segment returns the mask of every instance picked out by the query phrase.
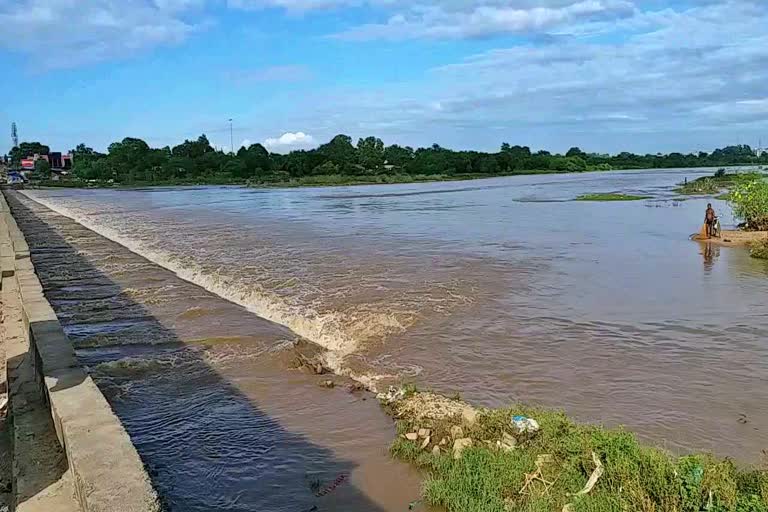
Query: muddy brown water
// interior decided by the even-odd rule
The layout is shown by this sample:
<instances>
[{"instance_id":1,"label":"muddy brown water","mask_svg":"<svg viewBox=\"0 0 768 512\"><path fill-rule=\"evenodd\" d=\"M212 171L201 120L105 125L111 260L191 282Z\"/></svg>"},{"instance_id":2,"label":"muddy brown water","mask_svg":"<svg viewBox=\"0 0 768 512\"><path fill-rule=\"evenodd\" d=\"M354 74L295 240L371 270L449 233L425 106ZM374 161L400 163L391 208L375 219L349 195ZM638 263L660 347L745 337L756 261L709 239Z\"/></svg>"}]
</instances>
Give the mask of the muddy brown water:
<instances>
[{"instance_id":1,"label":"muddy brown water","mask_svg":"<svg viewBox=\"0 0 768 512\"><path fill-rule=\"evenodd\" d=\"M88 368L127 429L169 511L276 511L295 512L344 510L403 511L419 496L420 478L413 469L388 457L387 448L394 435L394 426L369 393L347 391L344 380L336 379L340 387L326 390L317 384L330 378L293 369L295 335L286 328L263 319L187 281L70 220L15 194L9 199L15 216L29 243L35 267L47 295L76 349L78 360Z\"/></svg>"},{"instance_id":2,"label":"muddy brown water","mask_svg":"<svg viewBox=\"0 0 768 512\"><path fill-rule=\"evenodd\" d=\"M734 223L725 203L701 197L681 201L670 191L675 183L713 173L709 168L515 177L457 183L277 190L258 190L234 187L196 187L132 190L33 190L25 194L229 301L329 349L329 365L379 387L402 378L491 407L519 400L562 408L580 420L627 426L645 440L678 452L710 450L746 463L757 462L768 441L768 322L764 302L768 288L768 265L750 258L745 250L708 246L687 239L699 229L706 203L712 201L725 226ZM209 330L240 333L259 353L247 362L234 365L246 375L272 371L290 397L280 424L322 423L309 412L322 394L303 397L290 383L295 374L280 371L272 353L284 342L282 336L250 336L252 327L223 307L189 294L172 294L176 317L169 325L178 332L202 324L208 334L181 334L186 339L218 336ZM386 446L388 433L367 438L367 421L348 422L330 418L320 431L344 427L338 443ZM578 195L594 192L621 192L653 196L645 201L604 203L573 201ZM162 380L147 383L145 392L164 400ZM224 411L210 421L226 424ZM172 368L161 372L165 379L178 371ZM131 286L146 287L147 277ZM195 385L207 394L207 383Z\"/></svg>"}]
</instances>

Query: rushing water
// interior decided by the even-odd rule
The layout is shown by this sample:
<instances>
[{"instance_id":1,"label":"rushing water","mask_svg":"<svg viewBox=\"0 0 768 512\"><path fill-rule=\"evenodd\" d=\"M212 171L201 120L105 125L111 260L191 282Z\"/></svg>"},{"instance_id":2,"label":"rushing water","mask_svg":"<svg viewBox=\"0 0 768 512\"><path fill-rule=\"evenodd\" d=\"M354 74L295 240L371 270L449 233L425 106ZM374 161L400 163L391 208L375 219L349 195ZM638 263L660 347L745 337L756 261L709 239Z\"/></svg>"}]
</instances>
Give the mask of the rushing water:
<instances>
[{"instance_id":1,"label":"rushing water","mask_svg":"<svg viewBox=\"0 0 768 512\"><path fill-rule=\"evenodd\" d=\"M34 190L24 194L215 293L331 350L329 361L338 370L377 386L393 378L406 378L447 392L459 390L466 399L488 406L517 400L561 407L582 420L625 425L651 441L674 450L705 449L750 463L768 444L768 322L764 302L768 289L768 267L741 249L722 249L690 241L688 237L700 227L707 199L676 200L669 187L687 177L691 180L712 170L664 170L515 177L456 183L273 190L218 187L129 190ZM652 195L652 200L608 203L573 201L582 193L611 191ZM724 203L712 201L725 223L733 222ZM186 305L218 318L190 297Z\"/></svg>"}]
</instances>

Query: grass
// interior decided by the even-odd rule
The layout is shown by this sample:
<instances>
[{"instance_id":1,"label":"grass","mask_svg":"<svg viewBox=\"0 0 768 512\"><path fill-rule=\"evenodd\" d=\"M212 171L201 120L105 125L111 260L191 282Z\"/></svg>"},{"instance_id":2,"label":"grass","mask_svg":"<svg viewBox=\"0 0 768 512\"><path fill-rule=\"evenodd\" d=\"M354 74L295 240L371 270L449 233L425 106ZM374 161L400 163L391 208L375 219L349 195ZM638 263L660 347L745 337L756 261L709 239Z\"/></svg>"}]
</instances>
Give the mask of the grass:
<instances>
[{"instance_id":1,"label":"grass","mask_svg":"<svg viewBox=\"0 0 768 512\"><path fill-rule=\"evenodd\" d=\"M648 199L652 196L631 195L616 193L591 193L582 195L576 198L577 201L631 201Z\"/></svg>"},{"instance_id":2,"label":"grass","mask_svg":"<svg viewBox=\"0 0 768 512\"><path fill-rule=\"evenodd\" d=\"M754 258L763 259L768 260L768 238L764 238L764 239L753 242L750 245L750 256Z\"/></svg>"},{"instance_id":3,"label":"grass","mask_svg":"<svg viewBox=\"0 0 768 512\"><path fill-rule=\"evenodd\" d=\"M433 456L430 447L420 450L421 439L413 442L399 436L390 449L395 457L420 466L428 474L423 493L426 502L453 512L561 512L567 503L573 512L700 512L768 512L768 472L755 469L740 469L728 460L717 459L709 455L692 455L677 458L659 449L641 445L633 434L620 429L610 430L598 426L577 424L563 413L522 406L483 412L473 427L465 427L465 435L474 439L474 446L464 451L461 459L455 460L449 449ZM519 414L535 418L542 428L539 432L521 440L513 451L504 451L484 442L497 440L508 429L510 416ZM398 422L399 433L412 431L419 427L432 428L433 444L448 433L453 420L418 426L405 417ZM604 472L590 492L580 497L573 497L585 485L595 467L593 452L604 466ZM541 477L551 484L536 480L521 493L528 475L536 471L538 457L545 454L552 457L541 465Z\"/></svg>"},{"instance_id":4,"label":"grass","mask_svg":"<svg viewBox=\"0 0 768 512\"><path fill-rule=\"evenodd\" d=\"M701 177L695 180L681 184L674 190L678 193L688 195L712 195L719 194L725 189L732 187L735 183L737 176L758 177L762 177L761 173L754 172L734 173L726 173L722 170L717 172L712 176ZM727 193L716 196L716 199L727 199Z\"/></svg>"}]
</instances>

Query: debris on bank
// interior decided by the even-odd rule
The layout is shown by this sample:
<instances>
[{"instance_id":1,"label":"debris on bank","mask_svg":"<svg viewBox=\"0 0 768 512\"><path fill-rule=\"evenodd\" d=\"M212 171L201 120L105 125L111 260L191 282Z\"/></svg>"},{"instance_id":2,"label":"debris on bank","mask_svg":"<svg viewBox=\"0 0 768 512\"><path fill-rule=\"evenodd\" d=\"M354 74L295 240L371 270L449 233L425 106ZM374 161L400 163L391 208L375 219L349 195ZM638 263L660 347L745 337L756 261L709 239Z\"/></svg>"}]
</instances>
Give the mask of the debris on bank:
<instances>
[{"instance_id":1,"label":"debris on bank","mask_svg":"<svg viewBox=\"0 0 768 512\"><path fill-rule=\"evenodd\" d=\"M383 407L397 420L398 436L391 446L391 452L395 457L414 463L427 473L423 499L429 504L443 507L451 512L506 512L510 511L595 512L621 511L696 512L768 512L768 472L763 468L737 468L732 461L701 454L676 457L660 449L641 445L632 434L620 429L610 430L599 426L576 424L563 413L522 406L499 409L478 409L459 400L409 387L393 388L377 395Z\"/></svg>"}]
</instances>

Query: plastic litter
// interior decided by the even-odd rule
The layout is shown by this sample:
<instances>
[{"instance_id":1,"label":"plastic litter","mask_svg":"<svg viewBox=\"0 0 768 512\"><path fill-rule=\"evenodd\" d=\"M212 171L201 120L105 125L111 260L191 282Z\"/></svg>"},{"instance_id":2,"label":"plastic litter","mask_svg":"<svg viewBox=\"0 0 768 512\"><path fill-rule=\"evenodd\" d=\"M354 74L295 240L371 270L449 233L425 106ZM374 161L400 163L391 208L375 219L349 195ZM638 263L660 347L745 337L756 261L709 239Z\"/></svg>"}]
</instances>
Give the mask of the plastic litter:
<instances>
[{"instance_id":1,"label":"plastic litter","mask_svg":"<svg viewBox=\"0 0 768 512\"><path fill-rule=\"evenodd\" d=\"M540 430L540 426L536 420L534 419L519 415L515 415L517 416L513 416L511 422L512 426L518 434L527 433L534 433Z\"/></svg>"}]
</instances>

